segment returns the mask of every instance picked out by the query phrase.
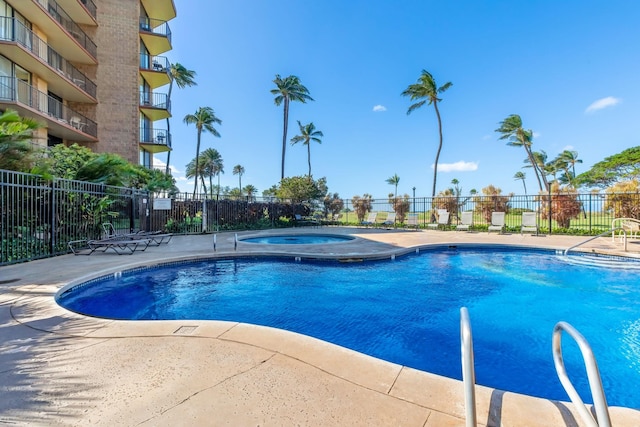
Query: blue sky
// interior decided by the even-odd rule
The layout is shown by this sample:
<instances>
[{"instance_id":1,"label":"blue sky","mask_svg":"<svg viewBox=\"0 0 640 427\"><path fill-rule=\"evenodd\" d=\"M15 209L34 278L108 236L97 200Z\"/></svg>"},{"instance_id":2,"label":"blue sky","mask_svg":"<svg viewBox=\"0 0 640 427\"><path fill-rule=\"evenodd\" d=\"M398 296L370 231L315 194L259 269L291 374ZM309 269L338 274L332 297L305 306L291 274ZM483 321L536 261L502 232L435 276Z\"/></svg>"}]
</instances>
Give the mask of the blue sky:
<instances>
[{"instance_id":1,"label":"blue sky","mask_svg":"<svg viewBox=\"0 0 640 427\"><path fill-rule=\"evenodd\" d=\"M383 200L394 188L384 181L396 173L400 178L398 194L430 196L438 140L437 121L433 106L425 106L407 116L410 100L399 94L416 81L423 69L430 71L439 85L450 82L454 85L442 95L441 112L444 137L437 182L437 192L451 186L451 179L458 178L464 193L492 184L507 192L523 193L522 183L512 178L518 170L527 173L527 189L534 192L538 187L531 169L523 169L524 149L507 146L494 131L508 114L520 114L525 128L534 130L533 149L546 151L550 159L566 148L576 150L584 163L576 168L579 174L603 158L640 144L639 32L640 2L613 0L468 1L284 0L174 0L179 16L170 22L173 35L173 50L167 53L169 59L197 72L197 87L174 89L172 97L173 172L181 189L192 192L193 183L184 179L185 165L195 157L196 129L181 122L185 115L209 105L223 122L217 128L222 138L203 133L201 150L211 147L222 153L225 169L220 185L238 187L238 178L232 174L234 164L246 167L241 183L257 186L260 194L280 180L283 112L270 92L275 75L297 75L316 101L291 104L288 139L298 134L297 120L311 122L325 134L321 143L310 147L313 178L326 177L330 191L348 199L366 193ZM303 145L287 146L285 176L307 174L307 151ZM162 153L156 157L156 165L167 158Z\"/></svg>"}]
</instances>

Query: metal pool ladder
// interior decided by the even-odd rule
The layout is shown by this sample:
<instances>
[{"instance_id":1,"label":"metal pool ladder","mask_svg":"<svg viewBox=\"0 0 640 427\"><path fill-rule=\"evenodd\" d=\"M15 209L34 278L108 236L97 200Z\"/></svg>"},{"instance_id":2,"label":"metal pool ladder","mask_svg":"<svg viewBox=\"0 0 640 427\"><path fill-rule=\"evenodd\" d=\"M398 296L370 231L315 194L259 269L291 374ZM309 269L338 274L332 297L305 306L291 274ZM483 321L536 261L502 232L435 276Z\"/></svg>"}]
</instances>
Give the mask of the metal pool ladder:
<instances>
[{"instance_id":1,"label":"metal pool ladder","mask_svg":"<svg viewBox=\"0 0 640 427\"><path fill-rule=\"evenodd\" d=\"M561 321L556 324L554 328L552 345L554 362L558 376L565 390L574 404L579 414L587 426L592 427L611 427L611 421L598 367L590 345L587 341L573 326L566 322ZM584 360L597 419L593 417L582 400L569 379L563 362L561 342L563 331L568 333L578 344Z\"/></svg>"},{"instance_id":2,"label":"metal pool ladder","mask_svg":"<svg viewBox=\"0 0 640 427\"><path fill-rule=\"evenodd\" d=\"M574 404L579 414L588 427L611 427L611 422L599 372L592 350L586 339L569 323L560 321L554 326L552 345L554 362L558 376L565 390ZM475 377L472 333L468 311L467 307L461 307L460 315L462 373L465 397L465 418L467 427L477 427L477 422L475 396ZM563 331L567 332L577 343L584 359L597 419L593 417L573 386L567 375L562 356L561 340Z\"/></svg>"}]
</instances>

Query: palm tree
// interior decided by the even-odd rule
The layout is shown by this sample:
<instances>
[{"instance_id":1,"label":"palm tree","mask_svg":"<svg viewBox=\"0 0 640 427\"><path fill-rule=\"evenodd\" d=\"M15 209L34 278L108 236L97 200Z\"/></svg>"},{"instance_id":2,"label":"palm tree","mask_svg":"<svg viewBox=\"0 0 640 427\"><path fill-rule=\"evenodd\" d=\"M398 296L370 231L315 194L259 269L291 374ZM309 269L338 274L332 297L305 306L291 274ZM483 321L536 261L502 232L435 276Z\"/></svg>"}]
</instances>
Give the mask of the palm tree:
<instances>
[{"instance_id":1,"label":"palm tree","mask_svg":"<svg viewBox=\"0 0 640 427\"><path fill-rule=\"evenodd\" d=\"M220 137L219 132L214 128L213 124L220 124L223 122L217 117L216 117L213 109L209 107L199 107L195 114L189 114L184 117L184 123L189 124L194 124L197 129L197 143L195 160L199 158L200 154L201 135L203 130L210 133L216 137ZM193 197L195 198L196 193L199 168L198 161L195 164L195 171L194 175L195 179Z\"/></svg>"},{"instance_id":2,"label":"palm tree","mask_svg":"<svg viewBox=\"0 0 640 427\"><path fill-rule=\"evenodd\" d=\"M285 158L287 135L288 126L289 104L292 101L298 101L304 103L308 100L313 101L313 98L309 97L309 92L307 88L301 84L299 78L293 75L283 78L277 73L273 82L277 87L271 90L271 94L276 95L274 102L276 106L280 106L280 104L284 104L284 115L283 132L282 151L281 174L281 179L284 179Z\"/></svg>"},{"instance_id":3,"label":"palm tree","mask_svg":"<svg viewBox=\"0 0 640 427\"><path fill-rule=\"evenodd\" d=\"M234 166L233 171L233 175L238 175L239 177L239 185L240 195L242 195L242 189L241 180L242 176L245 172L245 168L242 166L238 164L239 165Z\"/></svg>"},{"instance_id":4,"label":"palm tree","mask_svg":"<svg viewBox=\"0 0 640 427\"><path fill-rule=\"evenodd\" d=\"M396 174L394 174L394 175L386 180L387 183L395 186L394 197L395 199L397 196L397 187L399 183L400 179L398 175Z\"/></svg>"},{"instance_id":5,"label":"palm tree","mask_svg":"<svg viewBox=\"0 0 640 427\"><path fill-rule=\"evenodd\" d=\"M196 160L194 157L186 166L186 168L185 175L187 179L195 178L196 176ZM205 196L207 192L207 188L205 184L204 178L204 174L200 174L200 179L202 188ZM198 169L200 170L202 169L202 165L200 165ZM196 184L197 182L197 177L196 179Z\"/></svg>"},{"instance_id":6,"label":"palm tree","mask_svg":"<svg viewBox=\"0 0 640 427\"><path fill-rule=\"evenodd\" d=\"M422 73L417 82L409 86L406 90L402 92L401 96L409 96L411 101L421 100L412 104L407 111L407 115L426 104L429 105L433 104L438 119L439 139L439 144L434 165L434 175L432 193L432 197L435 197L436 191L437 168L443 140L441 119L437 103L442 100L438 98L438 94L442 93L452 86L452 82L448 82L438 88L435 80L431 74L425 70L422 70Z\"/></svg>"},{"instance_id":7,"label":"palm tree","mask_svg":"<svg viewBox=\"0 0 640 427\"><path fill-rule=\"evenodd\" d=\"M248 200L251 201L255 195L258 191L258 189L254 186L250 184L246 186L245 185L244 191L247 195Z\"/></svg>"},{"instance_id":8,"label":"palm tree","mask_svg":"<svg viewBox=\"0 0 640 427\"><path fill-rule=\"evenodd\" d=\"M323 137L323 133L315 129L313 122L303 126L299 120L297 122L300 130L300 134L291 139L291 144L294 145L299 142L302 142L302 144L307 146L308 156L308 176L311 180L311 167L310 152L311 140L320 144L322 143L320 137Z\"/></svg>"},{"instance_id":9,"label":"palm tree","mask_svg":"<svg viewBox=\"0 0 640 427\"><path fill-rule=\"evenodd\" d=\"M188 86L193 86L197 85L194 79L196 72L192 70L189 70L179 63L170 64L168 71L170 79L170 82L167 99L170 101L174 81L178 88L182 89ZM165 173L169 175L170 167L170 159L171 149L167 153L167 157ZM167 140L170 144L170 119L168 116L166 120L167 128Z\"/></svg>"},{"instance_id":10,"label":"palm tree","mask_svg":"<svg viewBox=\"0 0 640 427\"><path fill-rule=\"evenodd\" d=\"M575 164L584 162L580 159L578 159L578 151L565 150L559 154L556 160L559 162L562 168L565 172L565 176L567 180L569 185L574 186L572 181L575 176ZM569 166L571 167L571 171L569 171Z\"/></svg>"},{"instance_id":11,"label":"palm tree","mask_svg":"<svg viewBox=\"0 0 640 427\"><path fill-rule=\"evenodd\" d=\"M199 168L203 177L209 177L209 187L212 194L213 192L212 177L218 175L218 177L223 168L223 160L220 154L217 150L212 148L208 148L202 152L199 158ZM218 189L219 187L219 181L218 183Z\"/></svg>"},{"instance_id":12,"label":"palm tree","mask_svg":"<svg viewBox=\"0 0 640 427\"><path fill-rule=\"evenodd\" d=\"M525 196L527 196L527 192L525 180L526 178L526 174L523 172L519 171L514 174L514 180L521 180L523 184Z\"/></svg>"},{"instance_id":13,"label":"palm tree","mask_svg":"<svg viewBox=\"0 0 640 427\"><path fill-rule=\"evenodd\" d=\"M541 168L539 168L534 159L531 148L533 135L532 130L525 130L522 126L522 121L520 116L516 114L512 114L502 121L499 128L495 130L503 135L499 138L501 140L508 139L507 145L512 146L522 146L525 150L527 154L529 164L533 167L540 190L543 191L543 182L544 184L544 190L548 189L548 185L546 177Z\"/></svg>"}]
</instances>

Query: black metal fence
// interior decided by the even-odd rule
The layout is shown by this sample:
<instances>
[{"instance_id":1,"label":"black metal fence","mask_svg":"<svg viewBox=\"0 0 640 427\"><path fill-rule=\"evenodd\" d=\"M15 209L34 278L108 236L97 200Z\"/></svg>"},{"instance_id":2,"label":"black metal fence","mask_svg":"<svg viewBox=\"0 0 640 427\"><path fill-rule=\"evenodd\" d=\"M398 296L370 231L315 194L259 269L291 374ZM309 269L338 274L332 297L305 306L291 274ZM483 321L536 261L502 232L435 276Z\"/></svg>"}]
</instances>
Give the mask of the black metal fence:
<instances>
[{"instance_id":1,"label":"black metal fence","mask_svg":"<svg viewBox=\"0 0 640 427\"><path fill-rule=\"evenodd\" d=\"M368 213L377 212L381 223L391 211L396 213L395 226L402 227L409 213L417 215L419 225L423 227L434 221L433 214L439 209L446 209L450 214L448 228L453 229L459 223L462 212L473 211L474 224L471 229L486 230L493 211L506 212L506 230L519 231L523 212L535 212L540 231L546 233L598 234L610 229L614 218L640 218L640 193L576 193L523 196L473 196L395 199L375 199L363 201L343 200L326 205L321 201L296 203L275 198L204 196L193 197L184 192L170 198L158 197L141 190L108 186L92 183L59 179L46 180L39 176L0 170L0 265L9 264L68 253L68 241L100 238L103 234L102 223L110 222L119 231L162 231L182 234L287 227L296 225L296 215L303 217L312 216L328 225L359 225Z\"/></svg>"}]
</instances>

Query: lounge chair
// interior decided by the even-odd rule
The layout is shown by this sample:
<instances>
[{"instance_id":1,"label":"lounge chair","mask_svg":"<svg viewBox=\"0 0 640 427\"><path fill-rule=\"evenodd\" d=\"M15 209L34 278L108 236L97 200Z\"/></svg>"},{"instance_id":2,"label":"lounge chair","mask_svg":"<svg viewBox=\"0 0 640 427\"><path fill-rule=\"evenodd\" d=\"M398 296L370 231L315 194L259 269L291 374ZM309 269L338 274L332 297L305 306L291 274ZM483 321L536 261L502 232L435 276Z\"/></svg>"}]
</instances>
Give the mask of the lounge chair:
<instances>
[{"instance_id":1,"label":"lounge chair","mask_svg":"<svg viewBox=\"0 0 640 427\"><path fill-rule=\"evenodd\" d=\"M408 214L406 224L405 222L405 227L408 228L415 228L417 232L419 227L418 218L418 214Z\"/></svg>"},{"instance_id":2,"label":"lounge chair","mask_svg":"<svg viewBox=\"0 0 640 427\"><path fill-rule=\"evenodd\" d=\"M535 233L537 236L539 232L537 223L536 212L524 212L522 213L521 236L525 232L530 232Z\"/></svg>"},{"instance_id":3,"label":"lounge chair","mask_svg":"<svg viewBox=\"0 0 640 427\"><path fill-rule=\"evenodd\" d=\"M361 224L368 227L369 225L373 226L376 224L377 212L370 212L367 217L367 219L362 221Z\"/></svg>"},{"instance_id":4,"label":"lounge chair","mask_svg":"<svg viewBox=\"0 0 640 427\"><path fill-rule=\"evenodd\" d=\"M126 238L134 240L145 239L151 240L150 244L157 246L161 244L168 244L170 241L173 235L172 233L164 233L161 231L145 232L147 231L140 231L133 233L118 233L112 223L103 223L102 227L104 231L104 239L126 239Z\"/></svg>"},{"instance_id":5,"label":"lounge chair","mask_svg":"<svg viewBox=\"0 0 640 427\"><path fill-rule=\"evenodd\" d=\"M295 217L295 221L294 226L316 226L320 227L321 223L313 218L303 217L299 214L295 214L294 217Z\"/></svg>"},{"instance_id":6,"label":"lounge chair","mask_svg":"<svg viewBox=\"0 0 640 427\"><path fill-rule=\"evenodd\" d=\"M445 210L439 210L438 215L437 222L428 224L427 225L428 228L433 228L437 229L441 227L439 226L444 226L448 225L449 219L449 215L451 214Z\"/></svg>"},{"instance_id":7,"label":"lounge chair","mask_svg":"<svg viewBox=\"0 0 640 427\"><path fill-rule=\"evenodd\" d=\"M461 223L457 225L456 230L457 231L464 230L469 231L470 227L473 226L473 212L471 211L465 211L467 212L462 212L461 217Z\"/></svg>"},{"instance_id":8,"label":"lounge chair","mask_svg":"<svg viewBox=\"0 0 640 427\"><path fill-rule=\"evenodd\" d=\"M497 231L501 234L504 230L505 224L505 212L492 212L491 217L491 223L488 228L488 234L492 231Z\"/></svg>"},{"instance_id":9,"label":"lounge chair","mask_svg":"<svg viewBox=\"0 0 640 427\"><path fill-rule=\"evenodd\" d=\"M390 226L394 226L395 227L396 218L396 214L395 212L392 212L388 213L387 217L383 223L382 221L382 225Z\"/></svg>"},{"instance_id":10,"label":"lounge chair","mask_svg":"<svg viewBox=\"0 0 640 427\"><path fill-rule=\"evenodd\" d=\"M151 244L151 239L134 239L127 237L120 238L115 237L113 238L94 240L78 240L69 242L68 246L74 255L90 255L98 250L105 252L108 250L112 250L119 255L126 254L132 255L137 250L144 251Z\"/></svg>"}]
</instances>

